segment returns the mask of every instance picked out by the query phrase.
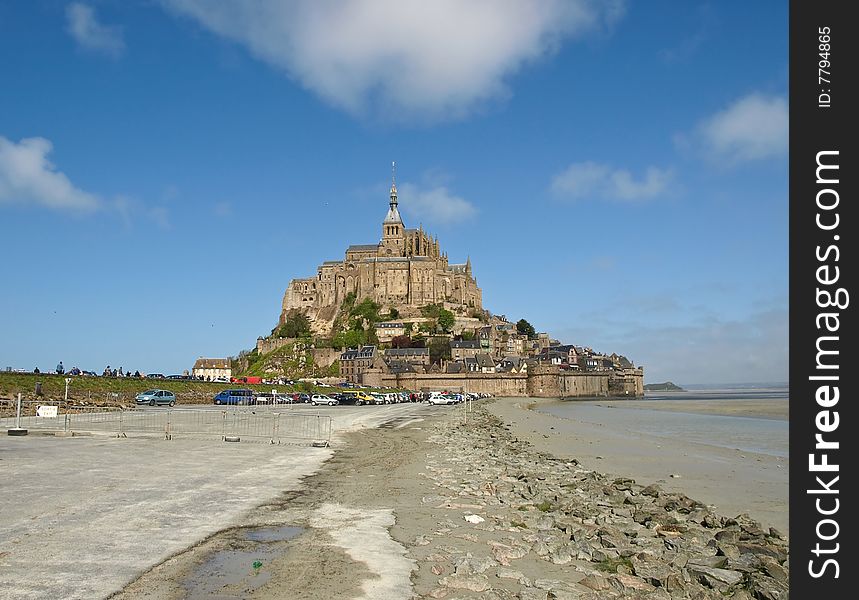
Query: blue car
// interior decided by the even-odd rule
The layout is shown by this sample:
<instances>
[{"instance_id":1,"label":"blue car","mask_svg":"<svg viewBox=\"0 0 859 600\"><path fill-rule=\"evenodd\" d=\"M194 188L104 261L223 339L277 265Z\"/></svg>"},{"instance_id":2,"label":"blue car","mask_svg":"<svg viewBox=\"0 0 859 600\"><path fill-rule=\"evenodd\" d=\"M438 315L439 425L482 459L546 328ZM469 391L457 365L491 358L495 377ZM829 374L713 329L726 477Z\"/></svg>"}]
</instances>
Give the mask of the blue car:
<instances>
[{"instance_id":1,"label":"blue car","mask_svg":"<svg viewBox=\"0 0 859 600\"><path fill-rule=\"evenodd\" d=\"M176 400L174 393L167 390L155 389L151 389L140 393L135 398L137 405L145 405L147 404L151 406L162 405L175 406Z\"/></svg>"},{"instance_id":2,"label":"blue car","mask_svg":"<svg viewBox=\"0 0 859 600\"><path fill-rule=\"evenodd\" d=\"M250 405L255 403L255 395L252 389L229 389L228 390L224 390L217 394L213 399L214 404L219 405Z\"/></svg>"}]
</instances>

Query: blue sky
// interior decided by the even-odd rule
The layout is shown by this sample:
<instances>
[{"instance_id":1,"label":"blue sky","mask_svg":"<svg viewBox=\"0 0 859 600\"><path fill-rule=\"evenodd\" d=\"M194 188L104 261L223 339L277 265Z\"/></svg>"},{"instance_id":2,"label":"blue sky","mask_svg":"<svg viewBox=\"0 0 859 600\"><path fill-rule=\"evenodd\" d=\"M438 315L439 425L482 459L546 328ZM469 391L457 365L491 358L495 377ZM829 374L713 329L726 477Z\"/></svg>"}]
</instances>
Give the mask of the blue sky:
<instances>
[{"instance_id":1,"label":"blue sky","mask_svg":"<svg viewBox=\"0 0 859 600\"><path fill-rule=\"evenodd\" d=\"M515 320L523 318L562 341L624 354L645 367L646 382L713 383L786 381L788 349L787 2L635 2L629 1L435 2L124 0L0 2L0 218L6 286L0 298L0 367L52 369L57 361L100 372L105 365L171 373L189 369L197 357L234 355L273 329L289 279L313 275L320 261L340 259L349 243L375 243L386 213L391 161L396 159L401 211L408 227L422 225L438 236L453 263L470 258L488 310Z\"/></svg>"}]
</instances>

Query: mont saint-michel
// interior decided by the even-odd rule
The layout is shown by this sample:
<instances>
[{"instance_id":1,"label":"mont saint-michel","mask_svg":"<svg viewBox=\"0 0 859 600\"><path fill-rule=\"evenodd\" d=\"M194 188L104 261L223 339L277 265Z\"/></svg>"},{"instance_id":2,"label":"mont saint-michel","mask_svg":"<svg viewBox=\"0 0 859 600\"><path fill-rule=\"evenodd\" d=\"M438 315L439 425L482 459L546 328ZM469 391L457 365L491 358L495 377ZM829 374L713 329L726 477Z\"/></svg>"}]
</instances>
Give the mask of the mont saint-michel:
<instances>
[{"instance_id":1,"label":"mont saint-michel","mask_svg":"<svg viewBox=\"0 0 859 600\"><path fill-rule=\"evenodd\" d=\"M548 333L536 331L525 317L513 322L486 309L469 256L462 262L452 263L438 238L422 227L407 228L400 213L396 182L393 176L377 243L348 245L342 259L325 261L317 267L315 276L291 279L284 293L278 323L268 336L258 338L254 351L239 358L237 373L264 377L313 375L335 377L359 385L417 390L453 389L512 395L555 396L617 395L634 396L643 395L643 369L621 354L596 351L585 344L561 343Z\"/></svg>"},{"instance_id":2,"label":"mont saint-michel","mask_svg":"<svg viewBox=\"0 0 859 600\"><path fill-rule=\"evenodd\" d=\"M301 310L310 320L315 334L330 334L337 311L348 295L352 293L358 302L368 298L380 306L394 306L400 316L418 315L420 307L438 303L458 311L468 308L482 310L482 293L472 273L470 258L460 264L450 263L446 252L442 251L439 241L421 228L407 230L399 212L396 182L392 181L388 211L381 225L381 239L378 243L351 245L346 248L344 260L324 262L318 267L316 277L292 280L283 297L281 323L285 322L291 310Z\"/></svg>"}]
</instances>

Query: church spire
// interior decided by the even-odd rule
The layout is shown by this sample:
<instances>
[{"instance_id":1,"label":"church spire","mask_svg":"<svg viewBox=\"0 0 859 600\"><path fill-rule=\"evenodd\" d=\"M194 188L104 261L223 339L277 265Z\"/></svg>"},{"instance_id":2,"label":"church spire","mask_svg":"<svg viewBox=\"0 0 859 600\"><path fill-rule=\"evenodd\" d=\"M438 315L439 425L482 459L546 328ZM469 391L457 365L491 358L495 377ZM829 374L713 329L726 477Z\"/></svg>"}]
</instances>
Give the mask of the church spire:
<instances>
[{"instance_id":1,"label":"church spire","mask_svg":"<svg viewBox=\"0 0 859 600\"><path fill-rule=\"evenodd\" d=\"M389 210L383 223L386 226L392 224L398 224L402 225L402 221L398 209L398 202L397 191L395 181L396 170L395 162L392 162L392 182L390 192ZM399 233L398 229L395 233ZM393 232L395 230L389 230Z\"/></svg>"},{"instance_id":2,"label":"church spire","mask_svg":"<svg viewBox=\"0 0 859 600\"><path fill-rule=\"evenodd\" d=\"M392 182L390 192L390 205L393 210L397 204L397 193L395 180L396 176L396 165L395 161L392 161Z\"/></svg>"}]
</instances>

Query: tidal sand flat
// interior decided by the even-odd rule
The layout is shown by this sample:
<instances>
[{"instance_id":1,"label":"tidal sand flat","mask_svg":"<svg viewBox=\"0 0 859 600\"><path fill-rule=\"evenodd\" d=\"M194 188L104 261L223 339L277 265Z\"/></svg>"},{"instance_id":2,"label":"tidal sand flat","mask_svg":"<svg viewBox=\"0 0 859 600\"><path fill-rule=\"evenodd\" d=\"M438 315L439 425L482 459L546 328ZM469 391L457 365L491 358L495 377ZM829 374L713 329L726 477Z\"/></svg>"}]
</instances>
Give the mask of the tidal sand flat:
<instances>
[{"instance_id":1,"label":"tidal sand flat","mask_svg":"<svg viewBox=\"0 0 859 600\"><path fill-rule=\"evenodd\" d=\"M152 570L113 598L120 600L188 598L189 589L224 598L326 600L333 598L385 600L476 598L502 600L570 599L585 600L679 597L712 600L786 597L788 589L788 543L785 537L746 518L725 518L685 495L635 483L627 478L607 477L572 460L554 458L512 431L512 426L486 411L494 404L479 402L466 417L465 406L426 407L420 420L394 421L384 427L348 433L320 471L304 479L301 491L292 492L249 513L245 529L229 529ZM210 567L246 549L247 527L301 531L271 554L258 558L242 553L244 563L227 565L230 575L245 572L244 580L210 574Z\"/></svg>"},{"instance_id":2,"label":"tidal sand flat","mask_svg":"<svg viewBox=\"0 0 859 600\"><path fill-rule=\"evenodd\" d=\"M656 483L668 490L680 492L714 507L721 514L733 516L745 513L763 524L788 532L788 473L787 398L781 399L758 399L745 403L740 399L720 401L727 407L718 408L712 403L689 399L672 406L673 400L627 400L563 401L543 399L500 399L487 408L512 426L513 432L545 451L561 457L576 458L585 466L601 472L631 478L644 485Z\"/></svg>"}]
</instances>

